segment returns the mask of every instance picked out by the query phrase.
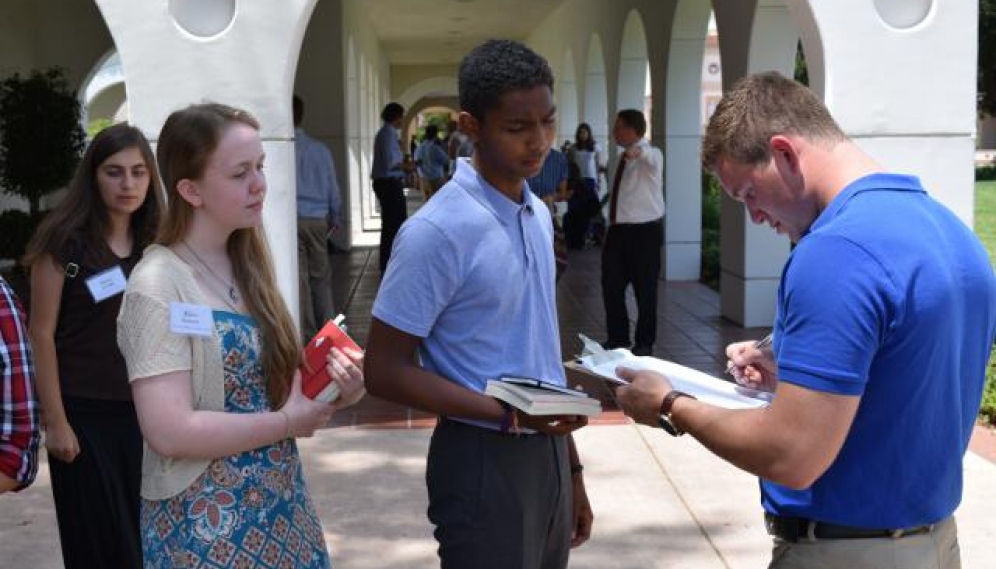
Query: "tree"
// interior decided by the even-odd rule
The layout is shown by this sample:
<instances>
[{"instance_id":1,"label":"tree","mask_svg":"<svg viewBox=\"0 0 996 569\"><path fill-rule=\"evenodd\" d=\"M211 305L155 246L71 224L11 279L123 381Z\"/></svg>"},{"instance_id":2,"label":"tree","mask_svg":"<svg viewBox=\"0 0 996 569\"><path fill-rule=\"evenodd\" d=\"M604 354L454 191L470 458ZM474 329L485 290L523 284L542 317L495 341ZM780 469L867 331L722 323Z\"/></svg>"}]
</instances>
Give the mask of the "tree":
<instances>
[{"instance_id":1,"label":"tree","mask_svg":"<svg viewBox=\"0 0 996 569\"><path fill-rule=\"evenodd\" d=\"M801 40L799 40L797 46L795 62L794 79L798 82L809 87L808 68Z\"/></svg>"},{"instance_id":2,"label":"tree","mask_svg":"<svg viewBox=\"0 0 996 569\"><path fill-rule=\"evenodd\" d=\"M81 109L75 93L69 87L62 68L51 68L44 71L35 71L25 78L17 74L0 81L0 185L7 192L29 200L32 217L38 213L42 197L66 185L73 173L85 144L85 133L81 125Z\"/></svg>"},{"instance_id":3,"label":"tree","mask_svg":"<svg viewBox=\"0 0 996 569\"><path fill-rule=\"evenodd\" d=\"M980 114L996 116L996 0L980 0L979 5L978 60L977 82L978 100L977 108Z\"/></svg>"}]
</instances>

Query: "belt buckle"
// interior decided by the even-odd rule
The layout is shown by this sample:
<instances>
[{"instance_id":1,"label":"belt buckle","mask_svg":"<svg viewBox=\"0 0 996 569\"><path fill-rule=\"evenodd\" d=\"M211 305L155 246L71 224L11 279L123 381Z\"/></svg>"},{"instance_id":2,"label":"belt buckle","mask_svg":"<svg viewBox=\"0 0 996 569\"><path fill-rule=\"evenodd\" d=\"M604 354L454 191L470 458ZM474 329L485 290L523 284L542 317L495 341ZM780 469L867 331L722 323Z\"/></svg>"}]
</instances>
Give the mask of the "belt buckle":
<instances>
[{"instance_id":1,"label":"belt buckle","mask_svg":"<svg viewBox=\"0 0 996 569\"><path fill-rule=\"evenodd\" d=\"M901 539L903 536L921 533L931 533L935 524L927 524L910 528L899 529L893 530L890 534L891 539Z\"/></svg>"},{"instance_id":2,"label":"belt buckle","mask_svg":"<svg viewBox=\"0 0 996 569\"><path fill-rule=\"evenodd\" d=\"M798 518L786 518L769 513L765 515L765 523L766 529L769 535L780 538L793 543L798 542L800 535L800 524Z\"/></svg>"}]
</instances>

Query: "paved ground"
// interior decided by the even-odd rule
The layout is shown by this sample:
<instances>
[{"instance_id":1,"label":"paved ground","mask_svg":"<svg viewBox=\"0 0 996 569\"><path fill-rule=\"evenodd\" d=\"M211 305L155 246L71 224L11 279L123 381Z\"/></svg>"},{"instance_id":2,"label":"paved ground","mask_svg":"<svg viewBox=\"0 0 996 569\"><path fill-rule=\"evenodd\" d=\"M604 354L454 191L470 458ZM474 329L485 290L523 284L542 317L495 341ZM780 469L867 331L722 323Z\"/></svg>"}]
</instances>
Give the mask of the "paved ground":
<instances>
[{"instance_id":1,"label":"paved ground","mask_svg":"<svg viewBox=\"0 0 996 569\"><path fill-rule=\"evenodd\" d=\"M756 479L720 461L689 437L675 439L658 430L632 425L615 410L576 434L596 519L593 539L572 555L571 568L667 569L756 568L766 566L770 542L762 527ZM335 418L329 428L299 442L310 489L326 531L337 569L406 569L438 566L430 528L425 518L424 461L432 417L371 398ZM722 347L729 341L763 335L766 329L743 330L719 318L718 295L693 283L662 283L657 355L716 374L723 372ZM0 498L0 569L54 569L62 567L47 470L44 462L36 485L21 493ZM990 453L990 461L971 451L966 457L964 502L958 511L964 568L991 568L996 557L996 454L992 430L978 430L974 447ZM571 267L558 289L564 359L577 352L576 332L602 338L602 316L598 285L598 251L590 249L572 256ZM335 256L337 305L346 315L351 332L363 345L369 325L369 315L377 285L376 254L368 249Z\"/></svg>"},{"instance_id":2,"label":"paved ground","mask_svg":"<svg viewBox=\"0 0 996 569\"><path fill-rule=\"evenodd\" d=\"M668 569L753 569L766 566L769 544L760 519L756 479L719 461L690 438L673 439L661 431L633 425L601 425L580 430L577 441L586 465L586 479L596 517L594 537L572 555L571 568ZM438 566L429 526L425 519L424 461L429 429L329 428L299 442L309 483L337 569L406 569ZM0 568L58 569L62 567L46 465L35 485L23 493L0 498ZM966 478L965 499L958 513L965 569L990 568L996 555L996 519L992 515L992 504L996 504L996 466L970 452L965 459Z\"/></svg>"}]
</instances>

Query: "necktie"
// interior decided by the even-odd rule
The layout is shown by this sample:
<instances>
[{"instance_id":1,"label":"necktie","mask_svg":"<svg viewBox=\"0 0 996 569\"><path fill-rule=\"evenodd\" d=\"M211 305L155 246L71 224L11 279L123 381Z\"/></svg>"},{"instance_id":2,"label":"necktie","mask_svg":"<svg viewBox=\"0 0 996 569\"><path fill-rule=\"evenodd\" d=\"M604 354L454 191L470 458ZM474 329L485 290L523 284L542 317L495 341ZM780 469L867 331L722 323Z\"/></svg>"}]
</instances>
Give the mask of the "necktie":
<instances>
[{"instance_id":1,"label":"necktie","mask_svg":"<svg viewBox=\"0 0 996 569\"><path fill-rule=\"evenodd\" d=\"M626 163L626 155L623 154L616 169L610 199L610 208L609 217L610 225L614 225L616 221L618 197L620 189L620 185L623 173Z\"/></svg>"}]
</instances>

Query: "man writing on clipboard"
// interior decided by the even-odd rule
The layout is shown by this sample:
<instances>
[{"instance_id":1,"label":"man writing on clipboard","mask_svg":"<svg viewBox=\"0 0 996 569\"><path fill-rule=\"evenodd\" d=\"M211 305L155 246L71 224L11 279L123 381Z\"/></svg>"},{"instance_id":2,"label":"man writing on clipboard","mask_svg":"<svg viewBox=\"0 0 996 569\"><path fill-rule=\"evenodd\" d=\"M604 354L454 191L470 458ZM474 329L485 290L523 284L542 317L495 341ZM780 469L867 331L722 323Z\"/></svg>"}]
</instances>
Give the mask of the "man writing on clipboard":
<instances>
[{"instance_id":1,"label":"man writing on clipboard","mask_svg":"<svg viewBox=\"0 0 996 569\"><path fill-rule=\"evenodd\" d=\"M953 512L962 498L962 461L980 402L987 362L996 334L996 279L984 248L966 224L928 194L916 177L889 173L844 135L821 101L809 89L774 72L748 77L725 95L711 119L703 143L703 165L717 175L728 196L745 204L754 223L765 222L797 243L781 275L772 347L757 349L750 343L733 344L726 350L737 376L776 391L770 408L733 411L711 406L673 389L662 375L621 369L620 376L633 382L617 391L623 411L640 422L668 427L671 434L689 433L720 457L760 477L767 530L774 538L771 568L847 567L851 569L916 569L961 567Z\"/></svg>"}]
</instances>

